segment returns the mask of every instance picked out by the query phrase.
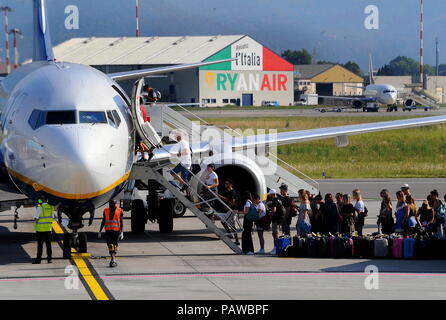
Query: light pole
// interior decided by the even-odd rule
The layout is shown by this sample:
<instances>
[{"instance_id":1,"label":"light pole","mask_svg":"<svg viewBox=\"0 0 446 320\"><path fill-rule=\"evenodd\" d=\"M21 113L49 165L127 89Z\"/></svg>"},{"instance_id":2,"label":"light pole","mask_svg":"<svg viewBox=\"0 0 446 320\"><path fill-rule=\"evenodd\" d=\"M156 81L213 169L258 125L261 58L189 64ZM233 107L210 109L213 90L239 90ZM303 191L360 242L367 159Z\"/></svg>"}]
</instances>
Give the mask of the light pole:
<instances>
[{"instance_id":1,"label":"light pole","mask_svg":"<svg viewBox=\"0 0 446 320\"><path fill-rule=\"evenodd\" d=\"M14 47L14 64L13 69L14 69L18 68L19 64L19 54L17 44L17 35L19 35L22 39L22 34L23 34L20 29L14 28L15 29L11 29L9 33L11 34L12 32L14 41L13 43Z\"/></svg>"},{"instance_id":2,"label":"light pole","mask_svg":"<svg viewBox=\"0 0 446 320\"><path fill-rule=\"evenodd\" d=\"M10 69L10 65L9 46L8 18L8 13L12 12L12 10L10 7L4 6L6 7L1 7L0 10L4 12L4 16L5 34L5 40L6 38L5 49L6 57L7 73L9 74L11 70Z\"/></svg>"}]
</instances>

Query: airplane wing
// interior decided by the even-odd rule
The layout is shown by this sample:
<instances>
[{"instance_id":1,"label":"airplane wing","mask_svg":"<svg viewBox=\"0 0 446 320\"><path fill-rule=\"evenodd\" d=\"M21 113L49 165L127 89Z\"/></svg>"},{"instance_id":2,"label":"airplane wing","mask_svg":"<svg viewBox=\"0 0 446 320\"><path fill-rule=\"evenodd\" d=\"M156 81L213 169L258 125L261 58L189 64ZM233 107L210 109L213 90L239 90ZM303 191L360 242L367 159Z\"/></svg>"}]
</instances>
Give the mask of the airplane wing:
<instances>
[{"instance_id":1,"label":"airplane wing","mask_svg":"<svg viewBox=\"0 0 446 320\"><path fill-rule=\"evenodd\" d=\"M205 66L227 62L233 61L237 59L223 59L225 60L220 60L204 62L188 64L177 65L161 67L146 69L126 71L125 72L113 73L107 74L110 78L116 81L121 80L126 80L130 79L146 77L147 76L165 73L178 71Z\"/></svg>"},{"instance_id":2,"label":"airplane wing","mask_svg":"<svg viewBox=\"0 0 446 320\"><path fill-rule=\"evenodd\" d=\"M275 134L246 136L242 137L234 137L232 141L232 150L235 151L273 144L278 145L283 145L322 139L333 138L343 138L352 135L374 132L409 128L442 124L446 123L446 116L429 117L408 119L371 123L333 127L295 131L283 132ZM155 155L150 161L151 165L164 164L174 157L172 154L177 152L177 144L165 145L161 148L153 151ZM205 142L191 144L192 155L204 154L212 152L212 146L209 142Z\"/></svg>"},{"instance_id":3,"label":"airplane wing","mask_svg":"<svg viewBox=\"0 0 446 320\"><path fill-rule=\"evenodd\" d=\"M324 98L337 100L350 101L360 101L365 103L370 102L376 102L376 98L372 97L349 97L331 96L319 96L321 95L317 96L320 98Z\"/></svg>"},{"instance_id":4,"label":"airplane wing","mask_svg":"<svg viewBox=\"0 0 446 320\"><path fill-rule=\"evenodd\" d=\"M353 125L333 127L313 129L287 132L283 132L275 134L247 136L243 137L235 137L232 143L233 151L237 150L251 148L258 146L273 144L279 145L283 145L322 139L344 137L352 135L374 132L425 126L442 124L446 123L446 116L435 116L433 117L428 117L408 119L380 122Z\"/></svg>"}]
</instances>

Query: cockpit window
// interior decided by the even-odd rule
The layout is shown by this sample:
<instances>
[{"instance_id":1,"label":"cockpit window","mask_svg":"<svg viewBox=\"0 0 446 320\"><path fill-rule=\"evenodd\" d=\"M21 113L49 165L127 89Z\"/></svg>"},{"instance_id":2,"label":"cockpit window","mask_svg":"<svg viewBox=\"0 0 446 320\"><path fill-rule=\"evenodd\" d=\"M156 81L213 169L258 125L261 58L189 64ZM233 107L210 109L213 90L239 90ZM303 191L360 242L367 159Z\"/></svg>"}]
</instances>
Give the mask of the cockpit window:
<instances>
[{"instance_id":1,"label":"cockpit window","mask_svg":"<svg viewBox=\"0 0 446 320\"><path fill-rule=\"evenodd\" d=\"M28 121L29 124L34 131L45 124L45 117L46 113L44 111L38 110L33 110Z\"/></svg>"},{"instance_id":2,"label":"cockpit window","mask_svg":"<svg viewBox=\"0 0 446 320\"><path fill-rule=\"evenodd\" d=\"M397 91L391 90L384 90L383 93L394 93Z\"/></svg>"},{"instance_id":3,"label":"cockpit window","mask_svg":"<svg viewBox=\"0 0 446 320\"><path fill-rule=\"evenodd\" d=\"M117 126L119 127L119 126L121 122L120 116L119 115L117 111L116 110L112 110L112 113L116 122Z\"/></svg>"},{"instance_id":4,"label":"cockpit window","mask_svg":"<svg viewBox=\"0 0 446 320\"><path fill-rule=\"evenodd\" d=\"M107 114L108 121L111 126L115 128L119 127L118 126L115 120L111 111L110 110L106 112Z\"/></svg>"},{"instance_id":5,"label":"cockpit window","mask_svg":"<svg viewBox=\"0 0 446 320\"><path fill-rule=\"evenodd\" d=\"M79 123L107 123L107 119L104 111L80 111L79 114Z\"/></svg>"},{"instance_id":6,"label":"cockpit window","mask_svg":"<svg viewBox=\"0 0 446 320\"><path fill-rule=\"evenodd\" d=\"M75 111L47 111L46 114L46 119L45 123L49 125L53 124L76 124L76 122Z\"/></svg>"}]
</instances>

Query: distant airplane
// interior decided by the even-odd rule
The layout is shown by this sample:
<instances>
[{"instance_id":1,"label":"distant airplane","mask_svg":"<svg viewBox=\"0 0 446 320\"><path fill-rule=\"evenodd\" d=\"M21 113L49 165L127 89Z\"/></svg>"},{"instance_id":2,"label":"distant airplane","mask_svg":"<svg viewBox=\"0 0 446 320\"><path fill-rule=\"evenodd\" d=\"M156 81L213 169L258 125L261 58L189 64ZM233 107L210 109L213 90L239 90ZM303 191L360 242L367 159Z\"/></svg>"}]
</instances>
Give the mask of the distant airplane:
<instances>
[{"instance_id":1,"label":"distant airplane","mask_svg":"<svg viewBox=\"0 0 446 320\"><path fill-rule=\"evenodd\" d=\"M379 105L385 105L392 109L396 109L396 105L397 101L398 93L395 87L391 85L387 84L375 84L375 81L371 55L369 55L369 83L366 87L349 85L347 86L350 87L359 88L364 90L364 96L366 97L360 98L350 97L328 96L318 96L321 98L326 98L338 100L349 101L353 101L353 108L358 109L363 109L363 111L367 111L367 103L376 103ZM405 101L406 106L412 105L413 101L409 99Z\"/></svg>"},{"instance_id":2,"label":"distant airplane","mask_svg":"<svg viewBox=\"0 0 446 320\"><path fill-rule=\"evenodd\" d=\"M83 215L88 212L93 216L95 210L120 193L128 184L128 180L136 159L135 151L136 131L147 145L160 148L154 149L154 157L144 165L158 169L171 164L171 158L178 145L163 145L148 121L144 123L139 106L142 83L145 76L161 74L223 62L233 61L233 59L129 71L107 74L85 65L56 61L51 44L49 25L47 20L45 0L34 0L34 37L33 62L25 64L0 81L0 163L5 179L30 199L35 201L43 195L64 214L69 218L68 226L77 237L77 231L83 227ZM230 159L234 175L235 185L247 177L253 177L256 192L263 196L267 189L263 171L249 158L238 151L276 144L281 145L328 138L335 138L344 145L348 142L347 136L362 133L440 124L446 123L446 116L437 116L336 127L287 132L265 135L234 137L232 141L221 140L217 141L211 140L191 144L192 153L197 156L207 154L216 165L222 165L219 161ZM135 84L131 100L115 80L139 79ZM157 214L167 216L157 222L173 226L172 213L161 211ZM142 225L143 231L147 219L134 218L132 210L132 225ZM64 249L71 255L69 244L71 240L64 241ZM78 238L86 245L86 235ZM389 97L394 98L393 92L388 92ZM392 99L384 103L392 103Z\"/></svg>"}]
</instances>

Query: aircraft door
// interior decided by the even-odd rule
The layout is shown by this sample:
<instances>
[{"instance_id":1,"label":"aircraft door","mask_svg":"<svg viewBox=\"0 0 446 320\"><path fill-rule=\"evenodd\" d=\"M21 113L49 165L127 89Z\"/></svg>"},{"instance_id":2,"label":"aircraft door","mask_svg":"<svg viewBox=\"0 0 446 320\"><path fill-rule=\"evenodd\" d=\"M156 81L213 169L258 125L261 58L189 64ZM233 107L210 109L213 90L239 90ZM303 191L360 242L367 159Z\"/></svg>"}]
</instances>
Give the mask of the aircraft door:
<instances>
[{"instance_id":1,"label":"aircraft door","mask_svg":"<svg viewBox=\"0 0 446 320\"><path fill-rule=\"evenodd\" d=\"M142 78L135 82L132 91L132 105L131 110L133 121L135 125L137 132L145 143L153 147L159 147L161 144L161 138L153 127L149 121L145 121L141 110L140 105L141 91L144 84L144 79Z\"/></svg>"}]
</instances>

